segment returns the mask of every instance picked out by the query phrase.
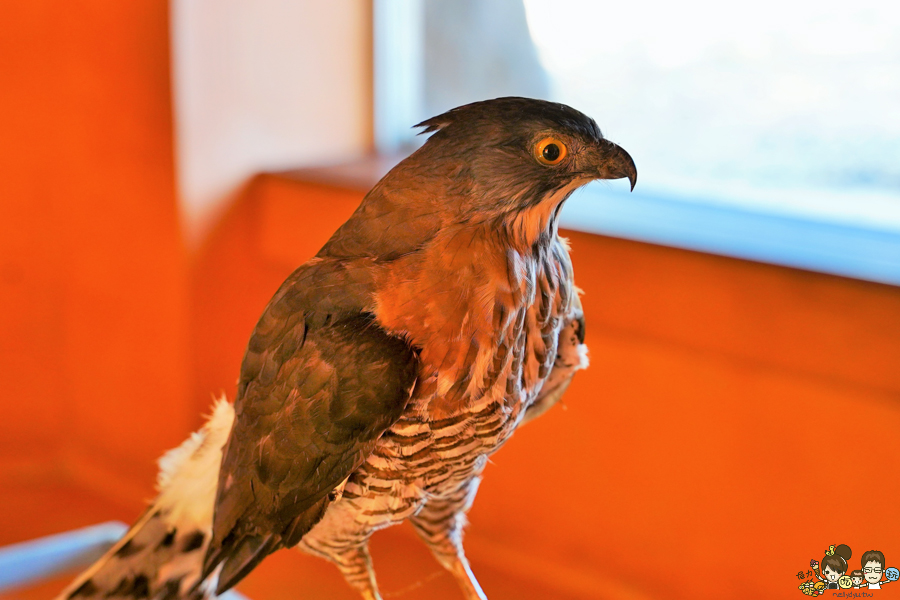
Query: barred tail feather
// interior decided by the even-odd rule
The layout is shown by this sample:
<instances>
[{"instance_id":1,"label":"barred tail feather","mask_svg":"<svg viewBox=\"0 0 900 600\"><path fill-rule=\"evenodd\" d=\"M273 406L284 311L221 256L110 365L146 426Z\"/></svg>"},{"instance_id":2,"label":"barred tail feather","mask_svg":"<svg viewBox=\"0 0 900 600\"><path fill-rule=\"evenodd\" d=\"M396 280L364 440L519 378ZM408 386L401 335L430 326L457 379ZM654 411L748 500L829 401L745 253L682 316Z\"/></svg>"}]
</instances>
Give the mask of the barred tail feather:
<instances>
[{"instance_id":1,"label":"barred tail feather","mask_svg":"<svg viewBox=\"0 0 900 600\"><path fill-rule=\"evenodd\" d=\"M178 447L165 454L159 461L160 469L157 485L159 494L153 503L123 537L108 552L70 584L55 600L105 599L116 598L171 600L212 596L218 575L214 574L207 581L197 586L211 534L215 496L223 446L227 440L234 418L234 408L223 398L216 402L208 422Z\"/></svg>"}]
</instances>

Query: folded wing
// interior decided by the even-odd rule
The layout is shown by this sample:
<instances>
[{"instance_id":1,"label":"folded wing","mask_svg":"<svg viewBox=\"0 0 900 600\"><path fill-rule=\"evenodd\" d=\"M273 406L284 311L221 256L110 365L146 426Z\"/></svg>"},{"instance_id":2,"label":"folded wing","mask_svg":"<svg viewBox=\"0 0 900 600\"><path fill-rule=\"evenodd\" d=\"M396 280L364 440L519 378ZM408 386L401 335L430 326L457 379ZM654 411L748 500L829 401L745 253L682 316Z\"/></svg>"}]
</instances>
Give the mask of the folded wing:
<instances>
[{"instance_id":1,"label":"folded wing","mask_svg":"<svg viewBox=\"0 0 900 600\"><path fill-rule=\"evenodd\" d=\"M219 479L212 538L204 563L204 578L222 564L216 594L227 590L249 573L263 558L279 548L293 546L319 521L333 497L332 492L370 455L381 435L400 417L410 397L416 379L417 359L415 350L402 339L385 332L363 308L368 284L365 265L314 262L302 268L288 279L270 303L254 331L243 362L235 408L235 422L225 449Z\"/></svg>"}]
</instances>

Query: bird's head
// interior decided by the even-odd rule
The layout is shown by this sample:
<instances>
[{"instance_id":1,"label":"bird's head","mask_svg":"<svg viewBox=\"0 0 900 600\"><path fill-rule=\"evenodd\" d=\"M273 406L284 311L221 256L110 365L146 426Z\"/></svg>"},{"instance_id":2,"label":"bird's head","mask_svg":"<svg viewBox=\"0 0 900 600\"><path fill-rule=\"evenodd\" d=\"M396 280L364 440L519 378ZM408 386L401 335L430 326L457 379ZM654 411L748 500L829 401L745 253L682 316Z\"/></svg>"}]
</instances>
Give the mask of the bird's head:
<instances>
[{"instance_id":1,"label":"bird's head","mask_svg":"<svg viewBox=\"0 0 900 600\"><path fill-rule=\"evenodd\" d=\"M625 150L605 138L594 120L569 106L541 100L511 97L467 104L418 124L431 137L411 158L413 165L432 169L431 177L444 178L445 186L452 193L444 195L455 204L459 216L466 219L489 219L512 223L527 217L554 217L565 199L577 188L593 180L628 178L633 190L637 175L633 160Z\"/></svg>"},{"instance_id":2,"label":"bird's head","mask_svg":"<svg viewBox=\"0 0 900 600\"><path fill-rule=\"evenodd\" d=\"M421 148L394 167L368 194L357 211L320 252L320 256L399 256L423 245L439 231L454 226L485 225L522 250L530 247L539 239L555 233L556 219L563 202L575 189L595 179L629 178L633 189L637 175L633 160L622 148L605 139L594 120L566 105L540 100L510 97L472 103L449 111L417 125L431 136Z\"/></svg>"}]
</instances>

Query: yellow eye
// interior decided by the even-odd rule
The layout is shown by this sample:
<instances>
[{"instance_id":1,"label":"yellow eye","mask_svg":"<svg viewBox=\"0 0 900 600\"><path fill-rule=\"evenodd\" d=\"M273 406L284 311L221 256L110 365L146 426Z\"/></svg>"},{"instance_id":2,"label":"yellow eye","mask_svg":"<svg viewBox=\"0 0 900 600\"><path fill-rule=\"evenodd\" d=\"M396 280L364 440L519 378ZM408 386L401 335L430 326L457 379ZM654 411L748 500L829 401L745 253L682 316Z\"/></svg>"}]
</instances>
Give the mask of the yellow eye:
<instances>
[{"instance_id":1,"label":"yellow eye","mask_svg":"<svg viewBox=\"0 0 900 600\"><path fill-rule=\"evenodd\" d=\"M567 149L564 143L558 139L553 137L546 137L539 141L534 148L534 153L535 157L541 164L548 165L557 165L567 156Z\"/></svg>"}]
</instances>

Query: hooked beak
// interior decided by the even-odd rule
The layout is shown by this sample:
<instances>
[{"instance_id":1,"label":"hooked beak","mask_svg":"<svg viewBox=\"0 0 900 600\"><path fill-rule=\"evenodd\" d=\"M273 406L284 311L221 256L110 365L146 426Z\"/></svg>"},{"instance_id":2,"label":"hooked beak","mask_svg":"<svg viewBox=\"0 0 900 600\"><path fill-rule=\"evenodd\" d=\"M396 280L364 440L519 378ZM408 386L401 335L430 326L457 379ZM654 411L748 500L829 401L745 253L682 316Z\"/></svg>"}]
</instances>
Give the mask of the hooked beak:
<instances>
[{"instance_id":1,"label":"hooked beak","mask_svg":"<svg viewBox=\"0 0 900 600\"><path fill-rule=\"evenodd\" d=\"M630 182L632 192L635 186L637 178L637 172L636 167L632 158L626 151L616 144L604 139L599 148L599 158L596 162L597 168L598 178L603 179L614 179L627 178Z\"/></svg>"}]
</instances>

